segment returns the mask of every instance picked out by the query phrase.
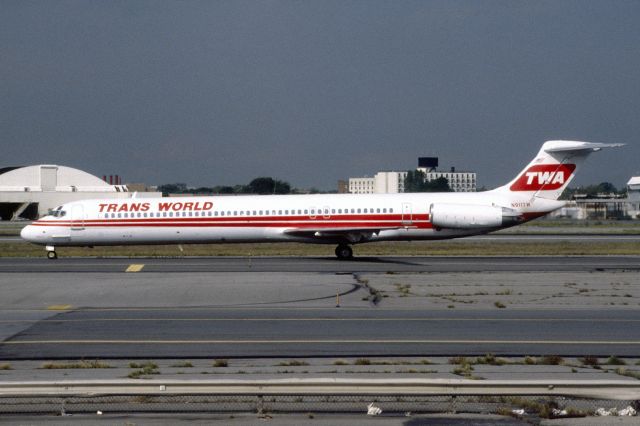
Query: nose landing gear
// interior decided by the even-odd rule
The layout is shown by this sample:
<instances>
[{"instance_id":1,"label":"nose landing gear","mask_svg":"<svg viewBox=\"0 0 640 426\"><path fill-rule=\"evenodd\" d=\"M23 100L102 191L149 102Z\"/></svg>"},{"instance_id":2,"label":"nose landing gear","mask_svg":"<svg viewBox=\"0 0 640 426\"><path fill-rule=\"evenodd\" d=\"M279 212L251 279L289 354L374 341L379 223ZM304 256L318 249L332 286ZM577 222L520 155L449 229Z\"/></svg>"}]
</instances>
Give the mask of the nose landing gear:
<instances>
[{"instance_id":1,"label":"nose landing gear","mask_svg":"<svg viewBox=\"0 0 640 426\"><path fill-rule=\"evenodd\" d=\"M53 259L57 259L58 257L54 246L46 246L47 254L47 258L53 260Z\"/></svg>"},{"instance_id":2,"label":"nose landing gear","mask_svg":"<svg viewBox=\"0 0 640 426\"><path fill-rule=\"evenodd\" d=\"M339 244L335 250L336 257L340 260L345 260L353 258L353 251L351 247L349 245L345 244Z\"/></svg>"}]
</instances>

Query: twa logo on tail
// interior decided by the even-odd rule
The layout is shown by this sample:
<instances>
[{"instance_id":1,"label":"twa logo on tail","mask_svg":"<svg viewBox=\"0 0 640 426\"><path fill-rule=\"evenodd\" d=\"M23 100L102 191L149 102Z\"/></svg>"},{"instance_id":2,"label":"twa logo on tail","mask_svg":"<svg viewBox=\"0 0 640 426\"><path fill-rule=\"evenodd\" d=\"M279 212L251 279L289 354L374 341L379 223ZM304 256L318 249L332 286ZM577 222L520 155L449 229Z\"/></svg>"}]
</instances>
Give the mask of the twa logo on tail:
<instances>
[{"instance_id":1,"label":"twa logo on tail","mask_svg":"<svg viewBox=\"0 0 640 426\"><path fill-rule=\"evenodd\" d=\"M526 170L510 187L510 191L527 191L550 190L556 190L562 187L570 178L576 168L575 164L550 164L545 165L535 165Z\"/></svg>"}]
</instances>

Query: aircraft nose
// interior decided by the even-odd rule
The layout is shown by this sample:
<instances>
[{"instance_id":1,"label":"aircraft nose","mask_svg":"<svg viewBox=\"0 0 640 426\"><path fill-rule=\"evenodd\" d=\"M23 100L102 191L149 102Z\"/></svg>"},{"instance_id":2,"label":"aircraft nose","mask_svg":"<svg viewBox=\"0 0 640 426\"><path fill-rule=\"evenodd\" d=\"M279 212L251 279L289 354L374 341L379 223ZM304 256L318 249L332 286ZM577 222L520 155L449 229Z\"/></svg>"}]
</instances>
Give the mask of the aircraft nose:
<instances>
[{"instance_id":1,"label":"aircraft nose","mask_svg":"<svg viewBox=\"0 0 640 426\"><path fill-rule=\"evenodd\" d=\"M34 241L36 238L36 232L35 227L31 225L27 225L21 230L20 234L21 238L27 241Z\"/></svg>"}]
</instances>

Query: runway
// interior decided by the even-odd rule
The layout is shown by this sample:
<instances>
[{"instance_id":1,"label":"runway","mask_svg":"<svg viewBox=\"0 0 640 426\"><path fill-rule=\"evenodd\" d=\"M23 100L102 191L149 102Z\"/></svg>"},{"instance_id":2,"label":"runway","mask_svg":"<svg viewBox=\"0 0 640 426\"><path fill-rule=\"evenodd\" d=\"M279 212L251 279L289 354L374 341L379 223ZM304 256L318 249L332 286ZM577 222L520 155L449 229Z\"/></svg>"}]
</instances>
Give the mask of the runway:
<instances>
[{"instance_id":1,"label":"runway","mask_svg":"<svg viewBox=\"0 0 640 426\"><path fill-rule=\"evenodd\" d=\"M418 310L312 309L202 309L161 310L145 309L82 310L64 313L37 322L30 329L0 346L0 357L4 359L77 358L190 358L281 357L372 356L481 355L489 352L504 355L541 354L583 355L592 354L603 356L611 354L633 356L640 352L640 312L526 311L427 312Z\"/></svg>"},{"instance_id":2,"label":"runway","mask_svg":"<svg viewBox=\"0 0 640 426\"><path fill-rule=\"evenodd\" d=\"M122 258L0 259L0 359L133 358L334 357L482 355L489 352L506 356L553 354L568 356L640 356L640 256L629 256L549 257L374 257L341 262L332 258L298 257L126 259Z\"/></svg>"},{"instance_id":3,"label":"runway","mask_svg":"<svg viewBox=\"0 0 640 426\"><path fill-rule=\"evenodd\" d=\"M141 265L139 272L278 272L282 273L295 272L351 273L358 272L473 272L506 271L518 272L543 271L640 270L640 256L522 256L504 257L458 256L366 257L362 256L349 261L339 261L332 257L207 257L153 258L63 258L55 260L49 260L45 258L0 258L0 273L20 272L43 273L114 272L125 272L132 265Z\"/></svg>"}]
</instances>

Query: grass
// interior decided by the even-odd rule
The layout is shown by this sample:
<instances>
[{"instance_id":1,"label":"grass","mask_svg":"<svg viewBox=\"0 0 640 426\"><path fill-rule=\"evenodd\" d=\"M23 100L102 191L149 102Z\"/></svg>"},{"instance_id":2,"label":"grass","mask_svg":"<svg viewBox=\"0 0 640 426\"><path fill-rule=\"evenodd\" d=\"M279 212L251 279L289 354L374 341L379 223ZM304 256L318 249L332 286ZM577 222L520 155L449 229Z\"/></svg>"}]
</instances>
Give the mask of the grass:
<instances>
[{"instance_id":1,"label":"grass","mask_svg":"<svg viewBox=\"0 0 640 426\"><path fill-rule=\"evenodd\" d=\"M371 365L371 361L369 359L363 358L359 358L354 361L354 365Z\"/></svg>"},{"instance_id":2,"label":"grass","mask_svg":"<svg viewBox=\"0 0 640 426\"><path fill-rule=\"evenodd\" d=\"M12 370L12 368L10 364L6 363L2 363L1 365L0 363L0 370Z\"/></svg>"},{"instance_id":3,"label":"grass","mask_svg":"<svg viewBox=\"0 0 640 426\"><path fill-rule=\"evenodd\" d=\"M333 362L333 365L341 366L348 365L348 362L344 360L337 360Z\"/></svg>"},{"instance_id":4,"label":"grass","mask_svg":"<svg viewBox=\"0 0 640 426\"><path fill-rule=\"evenodd\" d=\"M500 301L496 301L495 303L494 301L494 306L497 308L502 309L506 308L506 305Z\"/></svg>"},{"instance_id":5,"label":"grass","mask_svg":"<svg viewBox=\"0 0 640 426\"><path fill-rule=\"evenodd\" d=\"M193 368L193 364L191 362L185 361L187 362L180 362L172 365L169 367L176 368Z\"/></svg>"},{"instance_id":6,"label":"grass","mask_svg":"<svg viewBox=\"0 0 640 426\"><path fill-rule=\"evenodd\" d=\"M593 241L586 245L581 242L563 241L534 242L524 241L473 241L461 239L460 240L412 242L385 242L356 245L356 256L386 256L391 255L402 256L421 255L471 256L492 255L498 256L527 255L622 255L640 255L640 242L634 241ZM289 243L264 243L262 244L206 244L183 245L185 252L180 252L176 245L138 246L118 246L89 248L59 247L57 251L60 257L109 257L113 256L134 257L228 256L322 256L333 257L333 245L324 245ZM45 253L44 247L18 241L10 241L0 245L0 257L43 257Z\"/></svg>"},{"instance_id":7,"label":"grass","mask_svg":"<svg viewBox=\"0 0 640 426\"><path fill-rule=\"evenodd\" d=\"M94 361L83 361L71 363L59 363L51 362L42 364L41 369L99 369L114 368L106 363L96 360Z\"/></svg>"}]
</instances>

